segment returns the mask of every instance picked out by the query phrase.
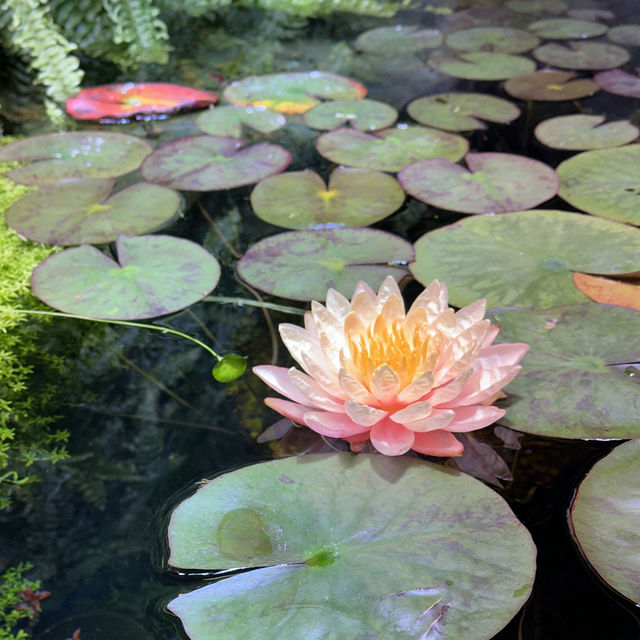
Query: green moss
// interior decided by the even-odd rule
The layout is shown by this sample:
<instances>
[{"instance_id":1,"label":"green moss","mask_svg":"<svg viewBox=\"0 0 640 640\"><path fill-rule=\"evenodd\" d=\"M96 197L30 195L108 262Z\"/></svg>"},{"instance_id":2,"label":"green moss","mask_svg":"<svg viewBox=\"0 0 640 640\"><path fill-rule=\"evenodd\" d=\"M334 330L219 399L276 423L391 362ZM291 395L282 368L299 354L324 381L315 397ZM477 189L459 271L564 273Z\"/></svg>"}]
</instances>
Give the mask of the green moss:
<instances>
[{"instance_id":1,"label":"green moss","mask_svg":"<svg viewBox=\"0 0 640 640\"><path fill-rule=\"evenodd\" d=\"M29 636L20 626L22 620L31 618L34 614L27 608L16 608L22 601L21 592L27 589L36 590L40 587L39 582L26 579L22 575L32 567L27 563L22 563L6 570L0 577L0 640L26 640Z\"/></svg>"}]
</instances>

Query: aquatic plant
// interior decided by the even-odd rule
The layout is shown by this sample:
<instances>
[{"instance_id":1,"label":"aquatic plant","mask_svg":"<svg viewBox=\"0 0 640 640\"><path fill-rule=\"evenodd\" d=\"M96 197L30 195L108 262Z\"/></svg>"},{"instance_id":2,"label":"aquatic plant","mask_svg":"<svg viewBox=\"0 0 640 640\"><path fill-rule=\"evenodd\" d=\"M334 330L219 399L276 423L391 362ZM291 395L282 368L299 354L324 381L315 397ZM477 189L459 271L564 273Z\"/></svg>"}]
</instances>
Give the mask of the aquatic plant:
<instances>
[{"instance_id":1,"label":"aquatic plant","mask_svg":"<svg viewBox=\"0 0 640 640\"><path fill-rule=\"evenodd\" d=\"M26 579L23 575L33 567L28 563L21 563L5 570L0 577L0 640L26 640L30 637L22 627L23 621L32 619L39 608L39 602L46 592L38 593L40 585L39 581ZM25 596L33 595L37 604L26 607Z\"/></svg>"}]
</instances>

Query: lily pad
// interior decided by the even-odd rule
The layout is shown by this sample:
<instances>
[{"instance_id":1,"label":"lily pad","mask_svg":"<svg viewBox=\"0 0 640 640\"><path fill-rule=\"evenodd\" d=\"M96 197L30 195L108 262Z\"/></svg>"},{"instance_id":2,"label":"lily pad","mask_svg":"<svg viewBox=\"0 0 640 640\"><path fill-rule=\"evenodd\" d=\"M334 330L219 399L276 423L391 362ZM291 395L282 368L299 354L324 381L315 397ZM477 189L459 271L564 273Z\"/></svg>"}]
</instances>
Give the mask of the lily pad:
<instances>
[{"instance_id":1,"label":"lily pad","mask_svg":"<svg viewBox=\"0 0 640 640\"><path fill-rule=\"evenodd\" d=\"M265 179L256 186L251 195L251 205L259 217L273 224L291 229L312 229L338 227L357 227L370 225L388 216L401 206L405 198L404 193L396 180L387 174L371 170L341 167L334 170L330 176L328 189L320 176L311 170L285 173Z\"/></svg>"},{"instance_id":2,"label":"lily pad","mask_svg":"<svg viewBox=\"0 0 640 640\"><path fill-rule=\"evenodd\" d=\"M288 114L303 113L320 102L317 98L336 100L349 100L364 98L368 90L360 83L345 77L321 71L282 73L247 77L242 80L233 82L224 90L223 96L228 102L241 106L263 106L280 113Z\"/></svg>"},{"instance_id":3,"label":"lily pad","mask_svg":"<svg viewBox=\"0 0 640 640\"><path fill-rule=\"evenodd\" d=\"M486 51L510 54L516 54L528 51L538 46L540 42L538 37L522 30L506 27L475 27L454 32L447 36L446 44L449 48L461 51Z\"/></svg>"},{"instance_id":4,"label":"lily pad","mask_svg":"<svg viewBox=\"0 0 640 640\"><path fill-rule=\"evenodd\" d=\"M319 104L305 113L304 120L309 127L322 130L332 130L349 123L353 128L362 131L371 131L385 128L391 125L396 121L398 114L394 108L382 102L366 99L359 100L335 101Z\"/></svg>"},{"instance_id":5,"label":"lily pad","mask_svg":"<svg viewBox=\"0 0 640 640\"><path fill-rule=\"evenodd\" d=\"M594 79L598 86L608 92L613 94L636 98L640 98L640 77L638 77L640 70L636 70L637 76L619 69L606 71L595 74Z\"/></svg>"},{"instance_id":6,"label":"lily pad","mask_svg":"<svg viewBox=\"0 0 640 640\"><path fill-rule=\"evenodd\" d=\"M436 633L441 640L488 640L512 618L528 597L535 572L535 548L529 535L500 496L475 479L423 461L369 455L327 454L295 457L258 464L213 479L175 509L169 524L170 567L190 569L253 568L178 597L167 608L180 618L190 640L238 640L260 619L260 639L307 638L347 638L411 640ZM345 487L358 487L358 491L345 491Z\"/></svg>"},{"instance_id":7,"label":"lily pad","mask_svg":"<svg viewBox=\"0 0 640 640\"><path fill-rule=\"evenodd\" d=\"M574 19L592 22L596 22L599 20L614 20L616 17L612 11L601 9L585 8L587 9L572 9L567 12L568 17Z\"/></svg>"},{"instance_id":8,"label":"lily pad","mask_svg":"<svg viewBox=\"0 0 640 640\"><path fill-rule=\"evenodd\" d=\"M520 13L538 13L542 12L561 13L565 11L568 7L567 3L562 0L509 0L506 4L507 7L513 11Z\"/></svg>"},{"instance_id":9,"label":"lily pad","mask_svg":"<svg viewBox=\"0 0 640 640\"><path fill-rule=\"evenodd\" d=\"M251 246L237 265L238 272L243 279L256 288L271 294L295 300L324 300L328 288L332 287L344 295L351 296L356 285L361 279L376 290L387 275L392 275L398 281L407 275L406 264L413 259L414 254L412 245L400 237L379 230L343 228L339 229L313 230L288 232L267 238Z\"/></svg>"},{"instance_id":10,"label":"lily pad","mask_svg":"<svg viewBox=\"0 0 640 640\"><path fill-rule=\"evenodd\" d=\"M541 162L522 156L500 153L468 153L465 158L469 171L459 165L442 158L436 158L413 163L399 172L398 179L401 185L410 195L433 206L464 213L502 213L532 208L551 198L557 193L559 181L555 171Z\"/></svg>"},{"instance_id":11,"label":"lily pad","mask_svg":"<svg viewBox=\"0 0 640 640\"><path fill-rule=\"evenodd\" d=\"M580 70L598 70L615 68L625 63L630 59L630 55L626 49L615 45L599 42L570 41L564 45L556 43L545 44L535 49L532 53L535 58L546 64L558 67Z\"/></svg>"},{"instance_id":12,"label":"lily pad","mask_svg":"<svg viewBox=\"0 0 640 640\"><path fill-rule=\"evenodd\" d=\"M640 25L636 24L622 24L611 28L607 34L607 38L611 41L620 44L630 46L640 46Z\"/></svg>"},{"instance_id":13,"label":"lily pad","mask_svg":"<svg viewBox=\"0 0 640 640\"><path fill-rule=\"evenodd\" d=\"M394 26L380 27L368 30L359 35L354 45L357 50L387 57L400 56L430 48L440 47L444 39L438 30L430 29L419 29L415 26L394 25Z\"/></svg>"},{"instance_id":14,"label":"lily pad","mask_svg":"<svg viewBox=\"0 0 640 640\"><path fill-rule=\"evenodd\" d=\"M227 189L256 183L267 177L283 171L291 162L291 154L282 147L268 143L259 143L245 148L246 140L205 135L181 138L164 144L156 149L144 162L141 168L141 172L145 180L165 186L188 191L205 191Z\"/></svg>"},{"instance_id":15,"label":"lily pad","mask_svg":"<svg viewBox=\"0 0 640 640\"><path fill-rule=\"evenodd\" d=\"M29 162L33 163L10 170L5 175L19 183L29 185L42 185L69 178L107 178L121 176L137 169L145 157L152 151L152 147L145 141L133 136L109 132L84 130L77 132L48 134L29 137L7 145L0 150L0 162L12 161Z\"/></svg>"},{"instance_id":16,"label":"lily pad","mask_svg":"<svg viewBox=\"0 0 640 640\"><path fill-rule=\"evenodd\" d=\"M632 308L640 311L640 278L636 278L630 281L620 281L602 277L577 272L572 275L576 287L591 299L597 302L605 304L610 304Z\"/></svg>"},{"instance_id":17,"label":"lily pad","mask_svg":"<svg viewBox=\"0 0 640 640\"><path fill-rule=\"evenodd\" d=\"M592 22L567 18L554 18L552 19L539 20L528 25L528 30L545 39L582 39L596 37L605 34L608 29L607 25L596 22Z\"/></svg>"},{"instance_id":18,"label":"lily pad","mask_svg":"<svg viewBox=\"0 0 640 640\"><path fill-rule=\"evenodd\" d=\"M437 51L429 57L428 64L437 71L455 77L473 80L502 80L535 71L536 66L533 61L525 57L502 53L482 52L478 51L454 54L442 51Z\"/></svg>"},{"instance_id":19,"label":"lily pad","mask_svg":"<svg viewBox=\"0 0 640 640\"><path fill-rule=\"evenodd\" d=\"M504 86L505 91L510 95L521 100L555 101L574 100L590 96L596 93L600 87L594 80L577 78L575 72L563 71L542 70L509 79Z\"/></svg>"},{"instance_id":20,"label":"lily pad","mask_svg":"<svg viewBox=\"0 0 640 640\"><path fill-rule=\"evenodd\" d=\"M569 521L575 538L585 558L606 583L636 604L640 603L640 483L638 471L640 467L640 440L636 439L620 445L598 462L594 466L581 484L575 497L569 513Z\"/></svg>"},{"instance_id":21,"label":"lily pad","mask_svg":"<svg viewBox=\"0 0 640 640\"><path fill-rule=\"evenodd\" d=\"M517 118L520 114L518 107L506 100L485 94L473 93L452 92L426 96L417 99L408 104L407 111L412 118L421 124L451 131L462 131L487 128L479 118L493 122L507 123Z\"/></svg>"},{"instance_id":22,"label":"lily pad","mask_svg":"<svg viewBox=\"0 0 640 640\"><path fill-rule=\"evenodd\" d=\"M640 143L617 148L584 152L566 160L557 167L557 172L561 180L559 195L576 208L598 216L636 225L640 225ZM600 272L587 269L578 270L596 273Z\"/></svg>"},{"instance_id":23,"label":"lily pad","mask_svg":"<svg viewBox=\"0 0 640 640\"><path fill-rule=\"evenodd\" d=\"M601 149L628 144L637 138L640 131L627 120L617 121L603 124L607 116L577 114L551 118L538 124L534 131L535 137L544 144L552 148L567 150L574 150Z\"/></svg>"},{"instance_id":24,"label":"lily pad","mask_svg":"<svg viewBox=\"0 0 640 640\"><path fill-rule=\"evenodd\" d=\"M640 312L622 307L587 302L582 304L570 304L537 311L526 309L497 309L489 314L492 321L500 325L499 342L521 341L531 346L521 362L522 370L507 387L506 414L500 423L518 430L545 436L581 439L621 439L640 436L640 384L615 365L640 360Z\"/></svg>"},{"instance_id":25,"label":"lily pad","mask_svg":"<svg viewBox=\"0 0 640 640\"><path fill-rule=\"evenodd\" d=\"M7 210L6 221L9 226L30 240L58 245L99 244L112 242L121 234L132 236L152 232L166 225L175 217L182 202L180 195L172 189L143 182L137 183L113 194L114 179L68 179L38 188L17 201Z\"/></svg>"},{"instance_id":26,"label":"lily pad","mask_svg":"<svg viewBox=\"0 0 640 640\"><path fill-rule=\"evenodd\" d=\"M414 276L425 286L436 278L447 283L450 302L459 308L485 297L490 307L510 305L543 308L563 303L584 301L588 298L573 285L572 271L606 274L631 273L640 270L640 230L608 220L556 210L531 210L495 216L473 216L425 234L415 244L416 260L410 267Z\"/></svg>"},{"instance_id":27,"label":"lily pad","mask_svg":"<svg viewBox=\"0 0 640 640\"><path fill-rule=\"evenodd\" d=\"M319 136L316 142L316 148L322 156L337 164L383 171L396 172L411 163L419 160L441 156L455 162L464 156L468 149L468 142L460 136L425 127L404 125L399 127L369 134L347 128L342 128Z\"/></svg>"},{"instance_id":28,"label":"lily pad","mask_svg":"<svg viewBox=\"0 0 640 640\"><path fill-rule=\"evenodd\" d=\"M84 245L63 251L47 258L34 269L31 280L34 295L50 306L67 313L100 319L116 320L136 320L169 314L194 304L212 291L219 279L220 268L215 258L200 246L188 240L160 235L129 237L121 235L116 242L118 263L92 246Z\"/></svg>"},{"instance_id":29,"label":"lily pad","mask_svg":"<svg viewBox=\"0 0 640 640\"><path fill-rule=\"evenodd\" d=\"M246 126L261 133L270 133L283 127L286 123L286 119L283 115L270 110L265 107L251 107L223 106L214 109L210 109L199 115L196 119L196 124L198 128L206 133L216 136L238 138L242 137L242 127Z\"/></svg>"}]
</instances>

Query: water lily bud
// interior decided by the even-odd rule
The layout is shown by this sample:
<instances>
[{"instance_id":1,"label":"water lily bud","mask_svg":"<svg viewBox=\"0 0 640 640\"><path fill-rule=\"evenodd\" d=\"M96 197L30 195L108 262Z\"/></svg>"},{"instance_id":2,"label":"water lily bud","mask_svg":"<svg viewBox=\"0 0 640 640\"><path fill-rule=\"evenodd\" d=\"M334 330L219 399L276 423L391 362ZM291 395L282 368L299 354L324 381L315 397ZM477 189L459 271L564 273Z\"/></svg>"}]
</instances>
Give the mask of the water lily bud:
<instances>
[{"instance_id":1,"label":"water lily bud","mask_svg":"<svg viewBox=\"0 0 640 640\"><path fill-rule=\"evenodd\" d=\"M230 382L240 377L246 370L248 357L237 354L226 354L216 364L213 368L212 373L213 376L216 381L225 383Z\"/></svg>"}]
</instances>

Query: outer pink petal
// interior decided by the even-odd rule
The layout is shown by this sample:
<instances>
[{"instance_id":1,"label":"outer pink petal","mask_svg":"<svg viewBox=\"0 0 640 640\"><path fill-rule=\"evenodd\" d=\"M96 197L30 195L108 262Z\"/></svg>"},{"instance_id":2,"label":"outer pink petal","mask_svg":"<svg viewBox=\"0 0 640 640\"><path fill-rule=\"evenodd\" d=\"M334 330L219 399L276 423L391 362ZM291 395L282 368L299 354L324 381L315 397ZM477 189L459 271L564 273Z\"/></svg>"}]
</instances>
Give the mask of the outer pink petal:
<instances>
[{"instance_id":1,"label":"outer pink petal","mask_svg":"<svg viewBox=\"0 0 640 640\"><path fill-rule=\"evenodd\" d=\"M269 365L261 365L252 368L253 372L266 384L277 392L295 402L309 406L313 406L308 398L295 387L291 381L289 374L290 369Z\"/></svg>"},{"instance_id":2,"label":"outer pink petal","mask_svg":"<svg viewBox=\"0 0 640 640\"><path fill-rule=\"evenodd\" d=\"M345 414L324 412L306 411L303 417L303 423L318 433L331 437L343 438L369 431L370 427L363 426L354 422Z\"/></svg>"},{"instance_id":3,"label":"outer pink petal","mask_svg":"<svg viewBox=\"0 0 640 640\"><path fill-rule=\"evenodd\" d=\"M309 409L308 407L292 402L279 398L267 397L264 401L266 405L293 421L299 424L304 424L304 415Z\"/></svg>"},{"instance_id":4,"label":"outer pink petal","mask_svg":"<svg viewBox=\"0 0 640 640\"><path fill-rule=\"evenodd\" d=\"M326 367L327 364L317 336L313 336L306 330L298 326L286 323L279 324L279 330L282 340L292 356L300 365L306 371L305 356L320 365Z\"/></svg>"},{"instance_id":5,"label":"outer pink petal","mask_svg":"<svg viewBox=\"0 0 640 640\"><path fill-rule=\"evenodd\" d=\"M520 366L516 365L489 369L479 369L474 372L460 392L450 403L442 406L450 406L455 405L456 407L481 404L485 401L492 397L512 380L520 370Z\"/></svg>"},{"instance_id":6,"label":"outer pink petal","mask_svg":"<svg viewBox=\"0 0 640 640\"><path fill-rule=\"evenodd\" d=\"M428 418L403 423L405 427L415 433L423 433L444 428L451 423L455 416L455 412L450 409L434 409Z\"/></svg>"},{"instance_id":7,"label":"outer pink petal","mask_svg":"<svg viewBox=\"0 0 640 640\"><path fill-rule=\"evenodd\" d=\"M499 419L505 414L505 410L492 406L470 406L466 407L454 408L455 414L454 419L443 429L452 432L464 432L476 430L487 426L493 423Z\"/></svg>"},{"instance_id":8,"label":"outer pink petal","mask_svg":"<svg viewBox=\"0 0 640 640\"><path fill-rule=\"evenodd\" d=\"M495 345L481 349L474 366L486 369L517 364L527 351L530 346L524 343L511 343Z\"/></svg>"},{"instance_id":9,"label":"outer pink petal","mask_svg":"<svg viewBox=\"0 0 640 640\"><path fill-rule=\"evenodd\" d=\"M289 371L289 377L293 385L307 400L305 404L327 411L336 411L341 412L343 407L343 402L327 393L314 379L294 368Z\"/></svg>"},{"instance_id":10,"label":"outer pink petal","mask_svg":"<svg viewBox=\"0 0 640 640\"><path fill-rule=\"evenodd\" d=\"M491 325L486 334L480 349L485 349L491 345L497 336L500 330L500 325Z\"/></svg>"},{"instance_id":11,"label":"outer pink petal","mask_svg":"<svg viewBox=\"0 0 640 640\"><path fill-rule=\"evenodd\" d=\"M371 428L370 437L372 444L377 450L386 455L402 455L412 448L416 436L410 431L402 426L389 420L383 420Z\"/></svg>"},{"instance_id":12,"label":"outer pink petal","mask_svg":"<svg viewBox=\"0 0 640 640\"><path fill-rule=\"evenodd\" d=\"M415 440L412 449L420 453L427 455L445 457L462 455L464 448L462 444L450 433L446 431L437 430L426 433L415 434Z\"/></svg>"}]
</instances>

